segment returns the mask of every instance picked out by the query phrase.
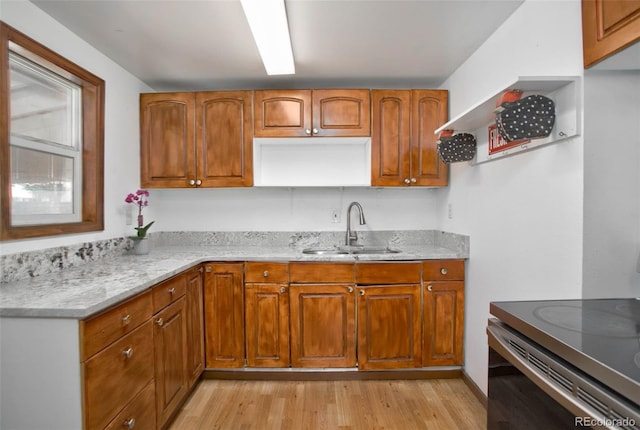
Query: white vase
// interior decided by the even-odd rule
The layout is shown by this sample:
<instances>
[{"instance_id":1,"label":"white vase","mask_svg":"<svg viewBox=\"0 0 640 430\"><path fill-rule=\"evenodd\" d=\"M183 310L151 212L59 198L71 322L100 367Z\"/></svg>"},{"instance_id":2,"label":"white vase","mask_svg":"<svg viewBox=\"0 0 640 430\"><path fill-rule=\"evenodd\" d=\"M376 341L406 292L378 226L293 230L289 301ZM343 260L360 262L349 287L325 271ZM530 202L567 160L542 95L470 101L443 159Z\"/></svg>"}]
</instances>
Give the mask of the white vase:
<instances>
[{"instance_id":1,"label":"white vase","mask_svg":"<svg viewBox=\"0 0 640 430\"><path fill-rule=\"evenodd\" d=\"M134 247L133 248L133 254L138 255L145 255L149 253L150 247L149 239L147 237L137 240L133 240Z\"/></svg>"}]
</instances>

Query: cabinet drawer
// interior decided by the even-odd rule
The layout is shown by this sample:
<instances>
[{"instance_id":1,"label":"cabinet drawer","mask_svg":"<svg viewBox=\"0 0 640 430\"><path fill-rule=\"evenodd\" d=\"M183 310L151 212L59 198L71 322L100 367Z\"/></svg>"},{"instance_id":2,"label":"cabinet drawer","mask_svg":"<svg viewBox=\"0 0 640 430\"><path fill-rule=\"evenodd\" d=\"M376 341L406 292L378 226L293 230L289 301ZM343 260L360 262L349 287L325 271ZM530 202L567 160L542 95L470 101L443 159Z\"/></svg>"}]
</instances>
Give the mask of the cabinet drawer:
<instances>
[{"instance_id":1,"label":"cabinet drawer","mask_svg":"<svg viewBox=\"0 0 640 430\"><path fill-rule=\"evenodd\" d=\"M402 262L398 262L386 263L360 263L356 264L356 283L362 285L405 284L419 284L421 277L421 266L419 262L406 263Z\"/></svg>"},{"instance_id":2,"label":"cabinet drawer","mask_svg":"<svg viewBox=\"0 0 640 430\"><path fill-rule=\"evenodd\" d=\"M254 283L258 282L261 283L289 283L289 267L288 263L248 262L245 265L245 282Z\"/></svg>"},{"instance_id":3,"label":"cabinet drawer","mask_svg":"<svg viewBox=\"0 0 640 430\"><path fill-rule=\"evenodd\" d=\"M85 360L124 335L130 332L152 316L152 301L150 292L146 292L86 321L82 321L80 325L81 335L81 349L82 347L81 360Z\"/></svg>"},{"instance_id":4,"label":"cabinet drawer","mask_svg":"<svg viewBox=\"0 0 640 430\"><path fill-rule=\"evenodd\" d=\"M290 263L290 283L334 283L339 282L354 283L354 263Z\"/></svg>"},{"instance_id":5,"label":"cabinet drawer","mask_svg":"<svg viewBox=\"0 0 640 430\"><path fill-rule=\"evenodd\" d=\"M423 262L423 280L426 281L453 280L464 280L464 260L432 260Z\"/></svg>"},{"instance_id":6,"label":"cabinet drawer","mask_svg":"<svg viewBox=\"0 0 640 430\"><path fill-rule=\"evenodd\" d=\"M154 365L153 334L152 322L149 320L144 324L86 361L83 365L85 388L84 392L86 423L86 429L103 429L122 408L126 404L146 385L153 379Z\"/></svg>"},{"instance_id":7,"label":"cabinet drawer","mask_svg":"<svg viewBox=\"0 0 640 430\"><path fill-rule=\"evenodd\" d=\"M186 291L186 277L182 275L177 276L172 278L159 284L152 289L153 299L153 312L154 314L158 312L181 297L185 295Z\"/></svg>"},{"instance_id":8,"label":"cabinet drawer","mask_svg":"<svg viewBox=\"0 0 640 430\"><path fill-rule=\"evenodd\" d=\"M150 382L117 416L104 430L120 430L129 428L150 429L156 429L155 400L155 387L153 382Z\"/></svg>"}]
</instances>

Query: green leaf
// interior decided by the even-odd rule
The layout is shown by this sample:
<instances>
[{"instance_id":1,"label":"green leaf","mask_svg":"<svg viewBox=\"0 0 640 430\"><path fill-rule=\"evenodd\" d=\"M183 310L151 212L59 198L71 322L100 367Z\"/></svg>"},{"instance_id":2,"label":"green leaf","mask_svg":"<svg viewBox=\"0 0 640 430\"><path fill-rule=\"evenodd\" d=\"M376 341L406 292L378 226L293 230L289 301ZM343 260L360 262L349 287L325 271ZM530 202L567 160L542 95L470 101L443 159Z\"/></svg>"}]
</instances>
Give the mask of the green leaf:
<instances>
[{"instance_id":1,"label":"green leaf","mask_svg":"<svg viewBox=\"0 0 640 430\"><path fill-rule=\"evenodd\" d=\"M146 237L147 232L149 228L153 225L155 221L153 221L151 222L145 226L141 227L136 227L135 230L137 231L137 235L136 238L139 239Z\"/></svg>"}]
</instances>

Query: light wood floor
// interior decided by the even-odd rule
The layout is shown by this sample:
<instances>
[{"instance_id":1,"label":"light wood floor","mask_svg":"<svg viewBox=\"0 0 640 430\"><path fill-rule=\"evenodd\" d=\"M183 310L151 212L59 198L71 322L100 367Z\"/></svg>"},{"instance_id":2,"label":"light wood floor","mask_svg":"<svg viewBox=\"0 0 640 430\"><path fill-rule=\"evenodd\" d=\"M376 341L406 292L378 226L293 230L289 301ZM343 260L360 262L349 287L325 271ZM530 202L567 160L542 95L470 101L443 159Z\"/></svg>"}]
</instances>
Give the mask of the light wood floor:
<instances>
[{"instance_id":1,"label":"light wood floor","mask_svg":"<svg viewBox=\"0 0 640 430\"><path fill-rule=\"evenodd\" d=\"M480 430L486 428L486 412L481 404L461 379L333 381L238 381L205 379L201 381L171 425L170 430L213 429L229 430L274 429L309 430L324 429L361 430L416 430L420 429L439 430Z\"/></svg>"}]
</instances>

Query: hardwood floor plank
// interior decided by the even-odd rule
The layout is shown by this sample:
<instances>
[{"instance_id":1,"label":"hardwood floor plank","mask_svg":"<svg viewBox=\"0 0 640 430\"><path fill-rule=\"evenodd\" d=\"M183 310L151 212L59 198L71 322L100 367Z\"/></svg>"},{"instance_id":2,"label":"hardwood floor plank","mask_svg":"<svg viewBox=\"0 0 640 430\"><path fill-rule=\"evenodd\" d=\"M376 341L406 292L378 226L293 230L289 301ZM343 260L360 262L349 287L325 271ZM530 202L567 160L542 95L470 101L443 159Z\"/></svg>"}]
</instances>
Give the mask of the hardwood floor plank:
<instances>
[{"instance_id":1,"label":"hardwood floor plank","mask_svg":"<svg viewBox=\"0 0 640 430\"><path fill-rule=\"evenodd\" d=\"M486 410L462 379L303 381L243 381L206 379L201 381L167 430L200 430L205 429L234 430L396 430L421 430L481 430L486 428Z\"/></svg>"}]
</instances>

